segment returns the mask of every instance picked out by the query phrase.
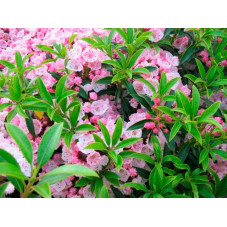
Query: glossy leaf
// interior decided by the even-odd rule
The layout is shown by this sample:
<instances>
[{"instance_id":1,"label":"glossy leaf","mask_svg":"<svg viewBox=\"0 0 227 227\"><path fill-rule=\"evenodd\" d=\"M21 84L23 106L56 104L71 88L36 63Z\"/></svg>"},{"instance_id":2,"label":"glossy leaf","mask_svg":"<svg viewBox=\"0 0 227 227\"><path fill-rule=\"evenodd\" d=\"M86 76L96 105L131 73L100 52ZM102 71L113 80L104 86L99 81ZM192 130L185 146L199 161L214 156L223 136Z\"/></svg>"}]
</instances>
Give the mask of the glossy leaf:
<instances>
[{"instance_id":1,"label":"glossy leaf","mask_svg":"<svg viewBox=\"0 0 227 227\"><path fill-rule=\"evenodd\" d=\"M61 123L59 123L54 125L50 128L49 128L43 136L39 146L37 154L38 154L37 160L39 168L40 168L47 163L52 156L57 146L60 139L63 126L63 124Z\"/></svg>"},{"instance_id":2,"label":"glossy leaf","mask_svg":"<svg viewBox=\"0 0 227 227\"><path fill-rule=\"evenodd\" d=\"M15 141L19 147L27 161L32 165L33 161L33 151L31 143L26 134L17 126L13 124L7 123L5 125L7 130L9 134Z\"/></svg>"},{"instance_id":3,"label":"glossy leaf","mask_svg":"<svg viewBox=\"0 0 227 227\"><path fill-rule=\"evenodd\" d=\"M41 184L37 184L37 185L32 187L34 191L35 191L40 195L45 198L51 198L51 194L50 185L47 183L43 183Z\"/></svg>"},{"instance_id":4,"label":"glossy leaf","mask_svg":"<svg viewBox=\"0 0 227 227\"><path fill-rule=\"evenodd\" d=\"M112 137L112 146L116 145L120 138L122 134L123 128L123 122L120 116L117 120L116 124Z\"/></svg>"},{"instance_id":5,"label":"glossy leaf","mask_svg":"<svg viewBox=\"0 0 227 227\"><path fill-rule=\"evenodd\" d=\"M106 144L109 146L110 146L111 140L111 138L108 130L104 124L100 121L98 121L99 126L103 135L105 139Z\"/></svg>"},{"instance_id":6,"label":"glossy leaf","mask_svg":"<svg viewBox=\"0 0 227 227\"><path fill-rule=\"evenodd\" d=\"M128 147L134 144L142 139L143 138L132 137L134 138L129 138L124 140L119 143L118 144L115 148L115 150L117 150L123 148Z\"/></svg>"},{"instance_id":7,"label":"glossy leaf","mask_svg":"<svg viewBox=\"0 0 227 227\"><path fill-rule=\"evenodd\" d=\"M94 171L85 166L80 165L76 165L68 164L70 165L65 165L58 167L44 175L43 176L40 182L40 184L43 183L49 183L50 185L58 182L64 179L74 175L88 177L98 177L98 174Z\"/></svg>"},{"instance_id":8,"label":"glossy leaf","mask_svg":"<svg viewBox=\"0 0 227 227\"><path fill-rule=\"evenodd\" d=\"M0 162L0 175L5 175L14 177L22 180L26 180L27 178L21 171L19 168L9 163L4 162Z\"/></svg>"}]
</instances>

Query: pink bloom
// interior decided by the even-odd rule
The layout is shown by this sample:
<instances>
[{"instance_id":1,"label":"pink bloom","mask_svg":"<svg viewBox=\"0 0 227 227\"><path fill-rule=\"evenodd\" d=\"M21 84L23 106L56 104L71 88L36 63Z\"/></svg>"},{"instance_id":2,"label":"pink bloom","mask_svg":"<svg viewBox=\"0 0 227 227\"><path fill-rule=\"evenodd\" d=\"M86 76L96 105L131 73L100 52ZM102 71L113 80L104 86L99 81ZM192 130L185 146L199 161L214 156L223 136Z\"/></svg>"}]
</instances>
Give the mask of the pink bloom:
<instances>
[{"instance_id":1,"label":"pink bloom","mask_svg":"<svg viewBox=\"0 0 227 227\"><path fill-rule=\"evenodd\" d=\"M89 95L90 99L93 100L97 100L98 98L97 93L93 92L92 91Z\"/></svg>"},{"instance_id":2,"label":"pink bloom","mask_svg":"<svg viewBox=\"0 0 227 227\"><path fill-rule=\"evenodd\" d=\"M77 85L81 85L82 81L83 80L79 77L75 77L74 79L74 83Z\"/></svg>"},{"instance_id":3,"label":"pink bloom","mask_svg":"<svg viewBox=\"0 0 227 227\"><path fill-rule=\"evenodd\" d=\"M97 52L96 50L89 47L87 47L82 53L82 55L85 61L90 62L94 62L96 61L98 57Z\"/></svg>"},{"instance_id":4,"label":"pink bloom","mask_svg":"<svg viewBox=\"0 0 227 227\"><path fill-rule=\"evenodd\" d=\"M154 128L153 131L154 133L158 133L158 129L156 128Z\"/></svg>"},{"instance_id":5,"label":"pink bloom","mask_svg":"<svg viewBox=\"0 0 227 227\"><path fill-rule=\"evenodd\" d=\"M155 104L159 105L160 103L160 99L159 98L155 98L154 101Z\"/></svg>"},{"instance_id":6,"label":"pink bloom","mask_svg":"<svg viewBox=\"0 0 227 227\"><path fill-rule=\"evenodd\" d=\"M155 123L153 122L148 122L144 124L144 128L148 129L152 129L155 128Z\"/></svg>"}]
</instances>

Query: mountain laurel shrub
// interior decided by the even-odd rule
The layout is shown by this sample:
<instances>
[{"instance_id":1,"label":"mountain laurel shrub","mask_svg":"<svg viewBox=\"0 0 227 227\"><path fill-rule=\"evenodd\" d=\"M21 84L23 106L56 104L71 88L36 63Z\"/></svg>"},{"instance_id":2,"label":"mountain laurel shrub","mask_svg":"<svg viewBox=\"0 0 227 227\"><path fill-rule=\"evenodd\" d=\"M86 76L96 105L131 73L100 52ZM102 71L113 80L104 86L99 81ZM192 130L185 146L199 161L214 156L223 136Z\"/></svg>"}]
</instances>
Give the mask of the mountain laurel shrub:
<instances>
[{"instance_id":1,"label":"mountain laurel shrub","mask_svg":"<svg viewBox=\"0 0 227 227\"><path fill-rule=\"evenodd\" d=\"M0 183L0 197L43 198L59 197L64 198L85 198L89 197L102 198L212 198L227 197L227 87L226 69L227 61L227 29L197 28L182 29L114 28L112 29L0 29Z\"/></svg>"}]
</instances>

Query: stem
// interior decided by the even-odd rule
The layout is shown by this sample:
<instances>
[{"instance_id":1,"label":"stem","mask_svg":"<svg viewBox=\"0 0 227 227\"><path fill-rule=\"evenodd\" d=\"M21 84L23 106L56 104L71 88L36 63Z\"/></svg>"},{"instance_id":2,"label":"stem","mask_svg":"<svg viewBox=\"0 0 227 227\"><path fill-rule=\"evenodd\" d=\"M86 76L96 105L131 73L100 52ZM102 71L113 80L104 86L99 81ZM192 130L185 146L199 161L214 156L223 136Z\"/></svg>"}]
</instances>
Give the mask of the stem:
<instances>
[{"instance_id":1,"label":"stem","mask_svg":"<svg viewBox=\"0 0 227 227\"><path fill-rule=\"evenodd\" d=\"M36 178L39 171L39 169L34 168L34 172L33 170L31 178L29 178L28 183L25 187L24 192L24 193L21 194L21 198L26 198L31 194L33 190L32 187L36 181L37 180Z\"/></svg>"}]
</instances>

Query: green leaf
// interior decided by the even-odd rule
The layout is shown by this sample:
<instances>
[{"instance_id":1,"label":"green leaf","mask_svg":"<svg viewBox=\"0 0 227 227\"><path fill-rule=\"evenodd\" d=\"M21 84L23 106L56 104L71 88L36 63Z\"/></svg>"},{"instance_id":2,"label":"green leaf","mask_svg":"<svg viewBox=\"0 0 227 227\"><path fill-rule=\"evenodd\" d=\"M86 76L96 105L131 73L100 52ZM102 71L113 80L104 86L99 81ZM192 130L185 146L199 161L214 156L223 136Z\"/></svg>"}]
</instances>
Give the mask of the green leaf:
<instances>
[{"instance_id":1,"label":"green leaf","mask_svg":"<svg viewBox=\"0 0 227 227\"><path fill-rule=\"evenodd\" d=\"M165 198L189 198L191 197L181 194L172 194L165 196Z\"/></svg>"},{"instance_id":2,"label":"green leaf","mask_svg":"<svg viewBox=\"0 0 227 227\"><path fill-rule=\"evenodd\" d=\"M20 167L16 160L11 154L0 148L0 162L7 162L15 166L19 169L20 169Z\"/></svg>"},{"instance_id":3,"label":"green leaf","mask_svg":"<svg viewBox=\"0 0 227 227\"><path fill-rule=\"evenodd\" d=\"M58 53L50 47L45 45L36 45L39 50L48 52L53 54L58 55Z\"/></svg>"},{"instance_id":4,"label":"green leaf","mask_svg":"<svg viewBox=\"0 0 227 227\"><path fill-rule=\"evenodd\" d=\"M56 99L60 99L62 95L65 88L65 83L67 79L67 75L63 75L65 76L62 76L60 80L58 82L56 88L55 95Z\"/></svg>"},{"instance_id":5,"label":"green leaf","mask_svg":"<svg viewBox=\"0 0 227 227\"><path fill-rule=\"evenodd\" d=\"M15 108L15 110L18 114L27 119L28 117L24 111L21 105L19 103Z\"/></svg>"},{"instance_id":6,"label":"green leaf","mask_svg":"<svg viewBox=\"0 0 227 227\"><path fill-rule=\"evenodd\" d=\"M163 171L161 167L161 165L156 163L155 167L154 167L149 176L149 182L150 188L154 190L154 192L160 192L162 188L163 182Z\"/></svg>"},{"instance_id":7,"label":"green leaf","mask_svg":"<svg viewBox=\"0 0 227 227\"><path fill-rule=\"evenodd\" d=\"M120 28L116 28L115 30L117 31L124 40L126 43L128 40L127 35L124 30Z\"/></svg>"},{"instance_id":8,"label":"green leaf","mask_svg":"<svg viewBox=\"0 0 227 227\"><path fill-rule=\"evenodd\" d=\"M102 188L104 184L103 185L103 180L100 176L100 178L97 178L95 181L95 192L96 198L101 198L101 197L100 193Z\"/></svg>"},{"instance_id":9,"label":"green leaf","mask_svg":"<svg viewBox=\"0 0 227 227\"><path fill-rule=\"evenodd\" d=\"M87 37L82 38L80 39L92 45L96 43L97 42L92 39Z\"/></svg>"},{"instance_id":10,"label":"green leaf","mask_svg":"<svg viewBox=\"0 0 227 227\"><path fill-rule=\"evenodd\" d=\"M88 177L99 177L97 173L94 171L85 166L80 165L76 165L68 164L70 165L65 165L58 167L44 175L42 177L40 184L43 183L49 183L50 185L58 182L64 179L74 175Z\"/></svg>"},{"instance_id":11,"label":"green leaf","mask_svg":"<svg viewBox=\"0 0 227 227\"><path fill-rule=\"evenodd\" d=\"M134 69L133 68L133 73L139 73L146 74L150 74L150 71L146 68L139 67Z\"/></svg>"},{"instance_id":12,"label":"green leaf","mask_svg":"<svg viewBox=\"0 0 227 227\"><path fill-rule=\"evenodd\" d=\"M37 184L37 185L32 187L32 189L38 193L40 195L45 198L51 198L51 194L50 185L47 183L43 183L41 184Z\"/></svg>"},{"instance_id":13,"label":"green leaf","mask_svg":"<svg viewBox=\"0 0 227 227\"><path fill-rule=\"evenodd\" d=\"M219 79L219 80L214 82L209 85L211 86L222 86L227 85L227 79Z\"/></svg>"},{"instance_id":14,"label":"green leaf","mask_svg":"<svg viewBox=\"0 0 227 227\"><path fill-rule=\"evenodd\" d=\"M197 189L196 183L195 185L192 181L191 183L192 189L194 196L194 198L199 198L198 191L198 187Z\"/></svg>"},{"instance_id":15,"label":"green leaf","mask_svg":"<svg viewBox=\"0 0 227 227\"><path fill-rule=\"evenodd\" d=\"M15 69L15 68L14 64L11 63L5 60L0 60L0 64L10 69Z\"/></svg>"},{"instance_id":16,"label":"green leaf","mask_svg":"<svg viewBox=\"0 0 227 227\"><path fill-rule=\"evenodd\" d=\"M195 83L195 82L198 78L191 74L186 74L184 77L188 78L190 80Z\"/></svg>"},{"instance_id":17,"label":"green leaf","mask_svg":"<svg viewBox=\"0 0 227 227\"><path fill-rule=\"evenodd\" d=\"M217 188L216 197L226 197L227 195L227 175L224 175L226 176L222 179Z\"/></svg>"},{"instance_id":18,"label":"green leaf","mask_svg":"<svg viewBox=\"0 0 227 227\"><path fill-rule=\"evenodd\" d=\"M121 178L120 177L119 175L113 172L105 170L104 170L100 172L101 174L108 178L117 179Z\"/></svg>"},{"instance_id":19,"label":"green leaf","mask_svg":"<svg viewBox=\"0 0 227 227\"><path fill-rule=\"evenodd\" d=\"M92 133L93 137L96 143L97 142L102 143L106 148L106 145L104 141L103 141L101 137L94 133Z\"/></svg>"},{"instance_id":20,"label":"green leaf","mask_svg":"<svg viewBox=\"0 0 227 227\"><path fill-rule=\"evenodd\" d=\"M16 177L7 176L8 179L20 193L23 193L24 192L25 182L22 180L15 178Z\"/></svg>"},{"instance_id":21,"label":"green leaf","mask_svg":"<svg viewBox=\"0 0 227 227\"><path fill-rule=\"evenodd\" d=\"M4 193L9 183L10 182L6 182L0 185L0 198L3 198L4 197Z\"/></svg>"},{"instance_id":22,"label":"green leaf","mask_svg":"<svg viewBox=\"0 0 227 227\"><path fill-rule=\"evenodd\" d=\"M170 161L174 163L175 164L182 164L182 163L181 159L173 155L167 155L164 157L163 158L162 162L165 163L166 162L170 162Z\"/></svg>"},{"instance_id":23,"label":"green leaf","mask_svg":"<svg viewBox=\"0 0 227 227\"><path fill-rule=\"evenodd\" d=\"M211 151L223 158L226 159L227 159L227 152L223 150L219 149L212 149Z\"/></svg>"},{"instance_id":24,"label":"green leaf","mask_svg":"<svg viewBox=\"0 0 227 227\"><path fill-rule=\"evenodd\" d=\"M198 185L198 190L199 194L203 196L205 198L215 198L215 197L211 189L206 185L200 185L202 186Z\"/></svg>"},{"instance_id":25,"label":"green leaf","mask_svg":"<svg viewBox=\"0 0 227 227\"><path fill-rule=\"evenodd\" d=\"M21 72L23 68L23 62L22 57L20 53L21 52L16 52L15 55L15 59L17 67L19 72Z\"/></svg>"},{"instance_id":26,"label":"green leaf","mask_svg":"<svg viewBox=\"0 0 227 227\"><path fill-rule=\"evenodd\" d=\"M38 87L39 93L42 99L46 101L46 102L52 106L53 106L53 102L52 98L50 94L47 90L41 78L39 78L35 81L37 81L37 85Z\"/></svg>"},{"instance_id":27,"label":"green leaf","mask_svg":"<svg viewBox=\"0 0 227 227\"><path fill-rule=\"evenodd\" d=\"M184 108L188 115L191 113L191 107L188 97L183 93L179 91L179 95L180 95L181 102Z\"/></svg>"},{"instance_id":28,"label":"green leaf","mask_svg":"<svg viewBox=\"0 0 227 227\"><path fill-rule=\"evenodd\" d=\"M207 73L208 74L207 77L207 83L209 84L213 81L215 80L215 75L214 77L216 70L216 66L215 65L211 67Z\"/></svg>"},{"instance_id":29,"label":"green leaf","mask_svg":"<svg viewBox=\"0 0 227 227\"><path fill-rule=\"evenodd\" d=\"M79 105L76 105L73 110L74 111L70 112L70 122L73 128L76 127L80 112L81 107L80 103Z\"/></svg>"},{"instance_id":30,"label":"green leaf","mask_svg":"<svg viewBox=\"0 0 227 227\"><path fill-rule=\"evenodd\" d=\"M117 170L120 171L121 168L123 164L123 160L121 156L116 154L117 153L113 150L108 153L110 158L112 159L115 165Z\"/></svg>"},{"instance_id":31,"label":"green leaf","mask_svg":"<svg viewBox=\"0 0 227 227\"><path fill-rule=\"evenodd\" d=\"M180 129L183 124L180 122L176 122L173 126L170 133L169 141L171 141L176 135Z\"/></svg>"},{"instance_id":32,"label":"green leaf","mask_svg":"<svg viewBox=\"0 0 227 227\"><path fill-rule=\"evenodd\" d=\"M137 39L136 40L134 44L135 47L137 48L141 46L143 43L144 45L144 42L150 37L145 36L141 36Z\"/></svg>"},{"instance_id":33,"label":"green leaf","mask_svg":"<svg viewBox=\"0 0 227 227\"><path fill-rule=\"evenodd\" d=\"M49 72L54 79L59 80L60 80L61 76L59 73L55 72Z\"/></svg>"},{"instance_id":34,"label":"green leaf","mask_svg":"<svg viewBox=\"0 0 227 227\"><path fill-rule=\"evenodd\" d=\"M86 100L88 99L88 95L86 91L80 86L77 86L80 88L79 93L82 98Z\"/></svg>"},{"instance_id":35,"label":"green leaf","mask_svg":"<svg viewBox=\"0 0 227 227\"><path fill-rule=\"evenodd\" d=\"M3 111L4 109L13 105L12 103L2 103L4 104L0 104L0 111Z\"/></svg>"},{"instance_id":36,"label":"green leaf","mask_svg":"<svg viewBox=\"0 0 227 227\"><path fill-rule=\"evenodd\" d=\"M200 154L199 159L199 163L202 163L208 156L209 158L209 154L207 150L208 149L203 149Z\"/></svg>"},{"instance_id":37,"label":"green leaf","mask_svg":"<svg viewBox=\"0 0 227 227\"><path fill-rule=\"evenodd\" d=\"M83 187L91 183L92 180L84 177L83 177L79 179L75 185L75 187Z\"/></svg>"},{"instance_id":38,"label":"green leaf","mask_svg":"<svg viewBox=\"0 0 227 227\"><path fill-rule=\"evenodd\" d=\"M222 130L222 125L215 120L211 118L207 118L209 119L200 120L197 122L201 123L201 122L215 125L216 126L220 129Z\"/></svg>"},{"instance_id":39,"label":"green leaf","mask_svg":"<svg viewBox=\"0 0 227 227\"><path fill-rule=\"evenodd\" d=\"M157 68L153 66L145 66L144 68L148 69L150 71L148 72L152 72L156 70L157 70Z\"/></svg>"},{"instance_id":40,"label":"green leaf","mask_svg":"<svg viewBox=\"0 0 227 227\"><path fill-rule=\"evenodd\" d=\"M182 161L183 163L185 161L189 153L190 149L189 150L190 146L189 143L188 143L184 144L184 145L180 147L180 152L179 150L178 156Z\"/></svg>"},{"instance_id":41,"label":"green leaf","mask_svg":"<svg viewBox=\"0 0 227 227\"><path fill-rule=\"evenodd\" d=\"M111 65L119 69L122 69L122 66L120 65L121 64L116 61L112 60L104 60L102 63Z\"/></svg>"},{"instance_id":42,"label":"green leaf","mask_svg":"<svg viewBox=\"0 0 227 227\"><path fill-rule=\"evenodd\" d=\"M133 55L130 60L128 64L128 68L132 68L139 57L142 53L143 51L143 49L139 49L141 50L137 50Z\"/></svg>"},{"instance_id":43,"label":"green leaf","mask_svg":"<svg viewBox=\"0 0 227 227\"><path fill-rule=\"evenodd\" d=\"M150 105L143 97L139 96L130 82L126 80L123 80L123 82L131 96L134 98L149 111L151 110L151 106Z\"/></svg>"},{"instance_id":44,"label":"green leaf","mask_svg":"<svg viewBox=\"0 0 227 227\"><path fill-rule=\"evenodd\" d=\"M116 51L120 58L121 64L125 70L126 67L126 59L123 53L117 50Z\"/></svg>"},{"instance_id":45,"label":"green leaf","mask_svg":"<svg viewBox=\"0 0 227 227\"><path fill-rule=\"evenodd\" d=\"M9 163L3 162L1 162L0 165L0 175L5 175L14 177L19 179L26 180L27 178L21 171L18 167Z\"/></svg>"},{"instance_id":46,"label":"green leaf","mask_svg":"<svg viewBox=\"0 0 227 227\"><path fill-rule=\"evenodd\" d=\"M117 163L115 163L116 167L116 168L119 172L123 164L123 158L119 155L117 155Z\"/></svg>"},{"instance_id":47,"label":"green leaf","mask_svg":"<svg viewBox=\"0 0 227 227\"><path fill-rule=\"evenodd\" d=\"M154 164L155 162L151 156L146 154L134 152L135 151L123 151L118 154L124 159L127 158L134 158L142 160L151 164Z\"/></svg>"},{"instance_id":48,"label":"green leaf","mask_svg":"<svg viewBox=\"0 0 227 227\"><path fill-rule=\"evenodd\" d=\"M12 109L8 114L6 120L7 118L7 122L11 122L11 120L15 117L16 113L17 115L16 108Z\"/></svg>"},{"instance_id":49,"label":"green leaf","mask_svg":"<svg viewBox=\"0 0 227 227\"><path fill-rule=\"evenodd\" d=\"M165 86L163 90L162 94L166 94L175 84L179 81L180 77L176 77L176 78L171 79Z\"/></svg>"},{"instance_id":50,"label":"green leaf","mask_svg":"<svg viewBox=\"0 0 227 227\"><path fill-rule=\"evenodd\" d=\"M105 139L107 145L110 146L111 140L111 138L108 130L104 124L100 121L98 121L99 126Z\"/></svg>"},{"instance_id":51,"label":"green leaf","mask_svg":"<svg viewBox=\"0 0 227 227\"><path fill-rule=\"evenodd\" d=\"M141 190L147 192L148 192L150 191L146 188L147 187L139 183L128 182L130 183L126 183L122 185L123 188L128 187L135 188L137 190Z\"/></svg>"},{"instance_id":52,"label":"green leaf","mask_svg":"<svg viewBox=\"0 0 227 227\"><path fill-rule=\"evenodd\" d=\"M37 154L38 154L37 161L39 169L40 168L47 163L53 154L57 146L60 139L63 126L63 123L59 123L54 125L45 132L47 133L44 134L39 146Z\"/></svg>"},{"instance_id":53,"label":"green leaf","mask_svg":"<svg viewBox=\"0 0 227 227\"><path fill-rule=\"evenodd\" d=\"M191 45L190 47L186 49L186 50L183 54L180 61L180 64L182 64L190 59L191 59L191 57L195 54L196 50L196 46L195 45Z\"/></svg>"},{"instance_id":54,"label":"green leaf","mask_svg":"<svg viewBox=\"0 0 227 227\"><path fill-rule=\"evenodd\" d=\"M190 134L201 144L202 144L202 137L197 127L192 124L191 125L191 130Z\"/></svg>"},{"instance_id":55,"label":"green leaf","mask_svg":"<svg viewBox=\"0 0 227 227\"><path fill-rule=\"evenodd\" d=\"M83 124L79 125L76 129L76 131L92 131L97 130L97 128L90 124Z\"/></svg>"},{"instance_id":56,"label":"green leaf","mask_svg":"<svg viewBox=\"0 0 227 227\"><path fill-rule=\"evenodd\" d=\"M143 83L147 86L152 90L154 94L156 94L156 90L154 86L148 81L141 76L139 75L135 75L132 77Z\"/></svg>"},{"instance_id":57,"label":"green leaf","mask_svg":"<svg viewBox=\"0 0 227 227\"><path fill-rule=\"evenodd\" d=\"M200 121L205 120L203 119L207 119L216 113L220 106L221 102L217 102L215 103L214 103L203 112L198 119Z\"/></svg>"},{"instance_id":58,"label":"green leaf","mask_svg":"<svg viewBox=\"0 0 227 227\"><path fill-rule=\"evenodd\" d=\"M119 73L115 75L112 79L111 83L113 83L117 81L121 80L125 78L125 75L120 73Z\"/></svg>"},{"instance_id":59,"label":"green leaf","mask_svg":"<svg viewBox=\"0 0 227 227\"><path fill-rule=\"evenodd\" d=\"M28 117L26 118L25 119L27 128L31 134L34 138L36 137L34 125L33 120L31 117L31 116L28 110L25 111L25 112Z\"/></svg>"},{"instance_id":60,"label":"green leaf","mask_svg":"<svg viewBox=\"0 0 227 227\"><path fill-rule=\"evenodd\" d=\"M97 142L93 142L95 143L92 143L85 147L84 149L89 149L100 150L104 150L105 151L107 149L105 145L103 143Z\"/></svg>"},{"instance_id":61,"label":"green leaf","mask_svg":"<svg viewBox=\"0 0 227 227\"><path fill-rule=\"evenodd\" d=\"M108 44L111 44L112 42L113 37L115 32L115 29L111 29L111 30L108 37Z\"/></svg>"},{"instance_id":62,"label":"green leaf","mask_svg":"<svg viewBox=\"0 0 227 227\"><path fill-rule=\"evenodd\" d=\"M110 198L110 196L107 188L106 185L103 185L100 192L100 197L103 198Z\"/></svg>"},{"instance_id":63,"label":"green leaf","mask_svg":"<svg viewBox=\"0 0 227 227\"><path fill-rule=\"evenodd\" d=\"M73 132L68 132L70 133L66 133L64 139L65 139L65 143L68 148L70 149L72 139L73 135Z\"/></svg>"},{"instance_id":64,"label":"green leaf","mask_svg":"<svg viewBox=\"0 0 227 227\"><path fill-rule=\"evenodd\" d=\"M76 34L72 34L74 35L71 35L69 39L68 44L71 44L78 35Z\"/></svg>"},{"instance_id":65,"label":"green leaf","mask_svg":"<svg viewBox=\"0 0 227 227\"><path fill-rule=\"evenodd\" d=\"M203 65L199 59L195 59L196 61L196 63L198 67L200 75L203 80L205 80L206 74L206 72Z\"/></svg>"},{"instance_id":66,"label":"green leaf","mask_svg":"<svg viewBox=\"0 0 227 227\"><path fill-rule=\"evenodd\" d=\"M168 115L173 119L177 120L177 118L171 108L164 106L157 106L156 108L161 111Z\"/></svg>"},{"instance_id":67,"label":"green leaf","mask_svg":"<svg viewBox=\"0 0 227 227\"><path fill-rule=\"evenodd\" d=\"M113 77L111 76L107 76L105 77L100 79L95 82L97 84L111 84L112 82Z\"/></svg>"},{"instance_id":68,"label":"green leaf","mask_svg":"<svg viewBox=\"0 0 227 227\"><path fill-rule=\"evenodd\" d=\"M152 135L151 138L153 146L154 152L157 162L161 162L162 153L160 144L156 136L154 135Z\"/></svg>"},{"instance_id":69,"label":"green leaf","mask_svg":"<svg viewBox=\"0 0 227 227\"><path fill-rule=\"evenodd\" d=\"M152 122L152 120L150 119L145 119L143 120L142 120L138 122L137 122L129 127L127 130L127 131L134 130L142 128L144 128L144 124L148 122Z\"/></svg>"},{"instance_id":70,"label":"green leaf","mask_svg":"<svg viewBox=\"0 0 227 227\"><path fill-rule=\"evenodd\" d=\"M123 128L123 122L121 118L122 117L119 117L116 123L116 124L112 137L112 146L116 145L120 138L122 134Z\"/></svg>"},{"instance_id":71,"label":"green leaf","mask_svg":"<svg viewBox=\"0 0 227 227\"><path fill-rule=\"evenodd\" d=\"M133 138L128 138L124 140L123 140L119 143L118 144L115 148L115 150L117 150L123 148L128 147L134 144L142 139L143 138L131 137Z\"/></svg>"},{"instance_id":72,"label":"green leaf","mask_svg":"<svg viewBox=\"0 0 227 227\"><path fill-rule=\"evenodd\" d=\"M32 146L30 142L30 141L25 133L17 126L13 124L7 123L5 123L6 128L9 134L15 141L19 147L27 161L32 165L33 161L33 151Z\"/></svg>"},{"instance_id":73,"label":"green leaf","mask_svg":"<svg viewBox=\"0 0 227 227\"><path fill-rule=\"evenodd\" d=\"M167 77L164 71L163 73L162 71L161 75L159 87L158 89L161 96L165 93L163 92L166 86L167 82Z\"/></svg>"},{"instance_id":74,"label":"green leaf","mask_svg":"<svg viewBox=\"0 0 227 227\"><path fill-rule=\"evenodd\" d=\"M191 107L191 111L192 117L196 116L197 113L199 108L200 102L200 95L198 90L193 84L192 90L192 94Z\"/></svg>"}]
</instances>

